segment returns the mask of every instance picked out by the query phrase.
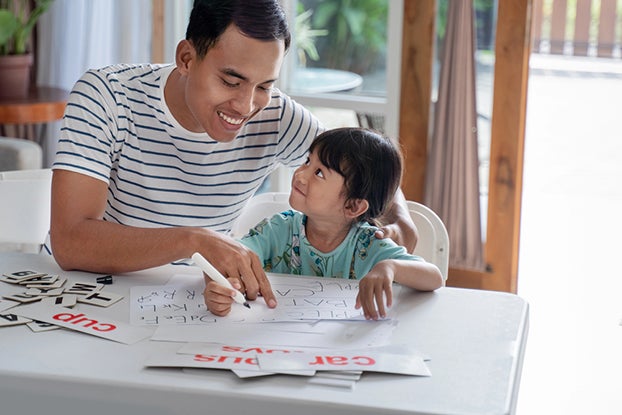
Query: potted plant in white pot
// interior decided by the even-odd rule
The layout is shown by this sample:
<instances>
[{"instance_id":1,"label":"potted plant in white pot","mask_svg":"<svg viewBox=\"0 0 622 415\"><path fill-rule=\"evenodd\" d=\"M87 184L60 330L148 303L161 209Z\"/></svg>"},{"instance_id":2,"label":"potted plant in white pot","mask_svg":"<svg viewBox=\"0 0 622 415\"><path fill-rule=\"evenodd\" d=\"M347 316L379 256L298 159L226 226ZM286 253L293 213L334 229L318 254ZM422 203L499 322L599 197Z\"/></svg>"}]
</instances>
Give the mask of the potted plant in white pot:
<instances>
[{"instance_id":1,"label":"potted plant in white pot","mask_svg":"<svg viewBox=\"0 0 622 415\"><path fill-rule=\"evenodd\" d=\"M53 0L35 0L32 8L30 0L0 0L0 97L11 98L25 97L28 93L30 77L30 68L33 62L32 52L28 50L28 43L32 31L41 15L47 11Z\"/></svg>"}]
</instances>

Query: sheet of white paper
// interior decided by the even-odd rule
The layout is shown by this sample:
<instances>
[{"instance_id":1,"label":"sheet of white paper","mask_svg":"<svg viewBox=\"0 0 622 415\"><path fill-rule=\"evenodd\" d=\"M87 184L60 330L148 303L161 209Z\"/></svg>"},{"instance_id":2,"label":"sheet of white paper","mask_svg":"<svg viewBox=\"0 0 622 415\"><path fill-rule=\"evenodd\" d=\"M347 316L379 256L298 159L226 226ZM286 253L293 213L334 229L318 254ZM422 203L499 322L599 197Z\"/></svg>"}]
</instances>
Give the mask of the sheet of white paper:
<instances>
[{"instance_id":1,"label":"sheet of white paper","mask_svg":"<svg viewBox=\"0 0 622 415\"><path fill-rule=\"evenodd\" d=\"M270 329L274 324L252 325L215 325L209 328L193 325L162 325L158 327L151 339L161 341L214 343L246 345L313 347L333 349L344 349L363 348L387 344L395 327L396 321L359 322L345 321L328 321L322 323L322 332L301 332L294 335L290 332Z\"/></svg>"},{"instance_id":2,"label":"sheet of white paper","mask_svg":"<svg viewBox=\"0 0 622 415\"><path fill-rule=\"evenodd\" d=\"M274 309L269 309L261 298L252 302L250 310L238 304L233 304L230 314L225 317L218 317L212 314L206 308L203 297L204 281L200 275L174 275L167 285L155 286L142 286L132 287L130 291L130 322L134 325L178 325L197 324L214 325L220 323L252 323L330 320L364 320L361 311L354 308L355 300L358 290L358 281L333 278L291 276L272 274L268 275L279 306ZM397 299L400 287L396 285L393 298Z\"/></svg>"}]
</instances>

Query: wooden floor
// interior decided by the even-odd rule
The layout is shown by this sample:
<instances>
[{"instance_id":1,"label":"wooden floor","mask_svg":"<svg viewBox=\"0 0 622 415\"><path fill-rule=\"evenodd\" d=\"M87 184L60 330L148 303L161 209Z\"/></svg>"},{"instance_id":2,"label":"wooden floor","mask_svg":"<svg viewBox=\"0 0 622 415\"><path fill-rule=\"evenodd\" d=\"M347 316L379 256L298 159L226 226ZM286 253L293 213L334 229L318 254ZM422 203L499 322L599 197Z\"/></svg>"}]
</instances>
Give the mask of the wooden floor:
<instances>
[{"instance_id":1,"label":"wooden floor","mask_svg":"<svg viewBox=\"0 0 622 415\"><path fill-rule=\"evenodd\" d=\"M517 415L544 414L622 414L622 327L619 323L622 316L622 169L622 62L598 61L587 59L546 59L533 55L529 82L518 294L530 303L530 330L517 409Z\"/></svg>"}]
</instances>

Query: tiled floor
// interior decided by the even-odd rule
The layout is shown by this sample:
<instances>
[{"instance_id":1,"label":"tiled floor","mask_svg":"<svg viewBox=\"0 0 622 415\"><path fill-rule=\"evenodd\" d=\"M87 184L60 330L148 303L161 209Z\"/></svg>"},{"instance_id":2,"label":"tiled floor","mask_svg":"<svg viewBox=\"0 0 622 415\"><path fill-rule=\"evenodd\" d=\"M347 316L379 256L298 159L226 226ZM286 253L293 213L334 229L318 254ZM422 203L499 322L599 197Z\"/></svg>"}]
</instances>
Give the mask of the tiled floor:
<instances>
[{"instance_id":1,"label":"tiled floor","mask_svg":"<svg viewBox=\"0 0 622 415\"><path fill-rule=\"evenodd\" d=\"M622 62L598 62L587 59L543 59L533 55L528 98L518 294L530 303L530 330L517 410L518 415L541 414L622 414L622 327L618 324L622 316L622 272L617 260L622 257L622 72Z\"/></svg>"}]
</instances>

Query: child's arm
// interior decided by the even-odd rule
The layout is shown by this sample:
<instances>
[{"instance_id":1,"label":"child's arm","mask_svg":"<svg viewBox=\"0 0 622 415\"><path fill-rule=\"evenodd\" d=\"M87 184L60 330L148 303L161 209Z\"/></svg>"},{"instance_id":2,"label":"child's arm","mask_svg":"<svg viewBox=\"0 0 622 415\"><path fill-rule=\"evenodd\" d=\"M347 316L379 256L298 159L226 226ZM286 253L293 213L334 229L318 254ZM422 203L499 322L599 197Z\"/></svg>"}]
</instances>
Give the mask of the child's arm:
<instances>
[{"instance_id":1,"label":"child's arm","mask_svg":"<svg viewBox=\"0 0 622 415\"><path fill-rule=\"evenodd\" d=\"M422 261L388 259L378 262L361 280L359 284L359 292L356 299L355 309L363 308L365 318L375 320L386 317L385 305L382 298L386 297L386 307L392 307L392 282L422 291L431 291L443 286L444 281L439 269L433 264Z\"/></svg>"}]
</instances>

